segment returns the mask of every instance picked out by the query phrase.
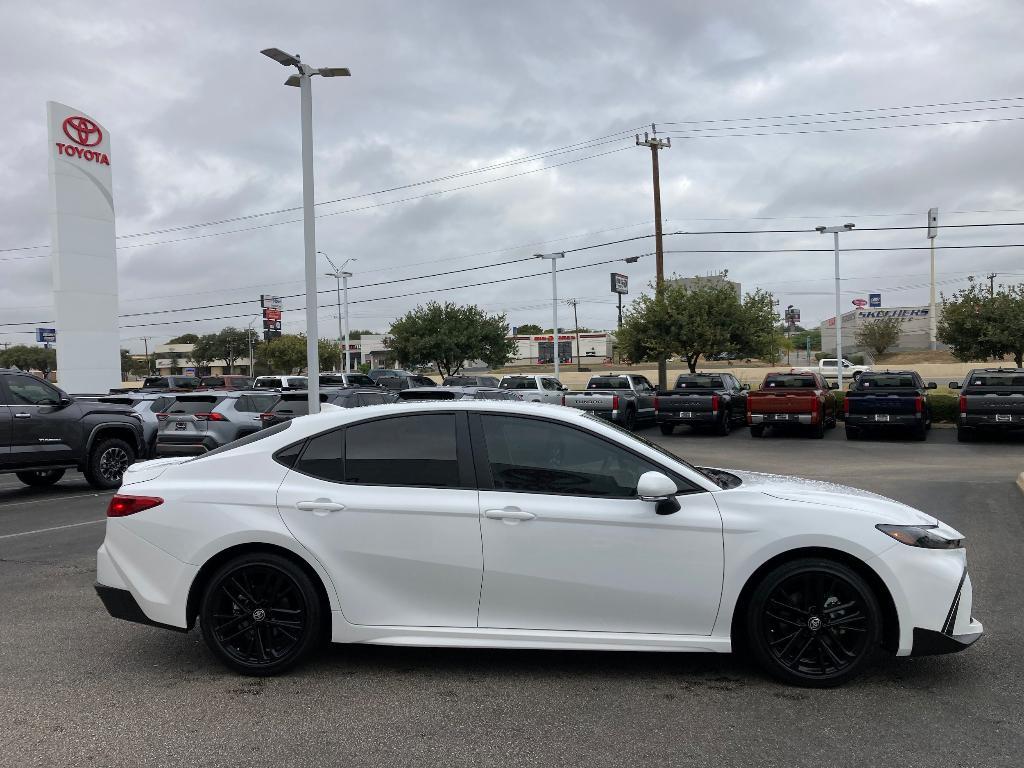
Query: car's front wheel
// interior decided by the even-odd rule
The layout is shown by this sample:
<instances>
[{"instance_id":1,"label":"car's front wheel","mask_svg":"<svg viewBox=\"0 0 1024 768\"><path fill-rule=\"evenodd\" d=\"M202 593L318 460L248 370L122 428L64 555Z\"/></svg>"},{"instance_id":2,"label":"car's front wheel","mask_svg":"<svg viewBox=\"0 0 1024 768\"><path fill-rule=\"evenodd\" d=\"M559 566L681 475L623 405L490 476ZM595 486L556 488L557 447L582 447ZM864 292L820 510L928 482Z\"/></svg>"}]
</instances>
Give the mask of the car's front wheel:
<instances>
[{"instance_id":1,"label":"car's front wheel","mask_svg":"<svg viewBox=\"0 0 1024 768\"><path fill-rule=\"evenodd\" d=\"M316 588L304 570L290 560L274 553L249 553L230 560L215 572L204 590L199 614L202 633L209 648L227 666L245 675L264 676L277 674L298 663L318 646L322 633L322 608Z\"/></svg>"},{"instance_id":2,"label":"car's front wheel","mask_svg":"<svg viewBox=\"0 0 1024 768\"><path fill-rule=\"evenodd\" d=\"M124 472L136 460L135 449L125 441L119 438L98 438L88 457L84 471L85 478L93 488L104 490L115 489L121 485Z\"/></svg>"},{"instance_id":3,"label":"car's front wheel","mask_svg":"<svg viewBox=\"0 0 1024 768\"><path fill-rule=\"evenodd\" d=\"M42 470L18 472L16 475L20 481L29 486L36 487L43 487L52 485L58 482L65 474L65 470L61 469L54 469L52 470Z\"/></svg>"},{"instance_id":4,"label":"car's front wheel","mask_svg":"<svg viewBox=\"0 0 1024 768\"><path fill-rule=\"evenodd\" d=\"M869 660L879 646L882 628L882 616L878 601L872 589L860 575L844 564L826 559L808 558L785 563L768 573L755 589L747 606L746 619L747 642L757 660L769 674L787 683L811 687L827 687L841 684L857 674Z\"/></svg>"}]
</instances>

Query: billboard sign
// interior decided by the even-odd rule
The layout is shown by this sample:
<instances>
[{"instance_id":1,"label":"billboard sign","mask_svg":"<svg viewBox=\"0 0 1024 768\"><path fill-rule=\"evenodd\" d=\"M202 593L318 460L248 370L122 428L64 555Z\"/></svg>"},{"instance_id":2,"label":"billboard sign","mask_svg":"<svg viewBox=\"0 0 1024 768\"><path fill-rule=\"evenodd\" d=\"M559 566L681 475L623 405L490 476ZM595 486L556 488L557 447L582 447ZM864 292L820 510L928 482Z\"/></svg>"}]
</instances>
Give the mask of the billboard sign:
<instances>
[{"instance_id":1,"label":"billboard sign","mask_svg":"<svg viewBox=\"0 0 1024 768\"><path fill-rule=\"evenodd\" d=\"M858 298L851 301L854 306L861 307L867 306L869 302L862 298Z\"/></svg>"},{"instance_id":2,"label":"billboard sign","mask_svg":"<svg viewBox=\"0 0 1024 768\"><path fill-rule=\"evenodd\" d=\"M869 299L868 306L872 308L879 308L882 306L880 293L869 293Z\"/></svg>"},{"instance_id":3,"label":"billboard sign","mask_svg":"<svg viewBox=\"0 0 1024 768\"><path fill-rule=\"evenodd\" d=\"M611 273L611 292L619 294L628 294L628 276L620 273Z\"/></svg>"},{"instance_id":4,"label":"billboard sign","mask_svg":"<svg viewBox=\"0 0 1024 768\"><path fill-rule=\"evenodd\" d=\"M56 340L56 328L46 328L38 327L35 329L36 337L36 341L40 343L54 343Z\"/></svg>"},{"instance_id":5,"label":"billboard sign","mask_svg":"<svg viewBox=\"0 0 1024 768\"><path fill-rule=\"evenodd\" d=\"M261 307L275 309L279 311L282 309L282 301L281 297L268 295L261 295Z\"/></svg>"}]
</instances>

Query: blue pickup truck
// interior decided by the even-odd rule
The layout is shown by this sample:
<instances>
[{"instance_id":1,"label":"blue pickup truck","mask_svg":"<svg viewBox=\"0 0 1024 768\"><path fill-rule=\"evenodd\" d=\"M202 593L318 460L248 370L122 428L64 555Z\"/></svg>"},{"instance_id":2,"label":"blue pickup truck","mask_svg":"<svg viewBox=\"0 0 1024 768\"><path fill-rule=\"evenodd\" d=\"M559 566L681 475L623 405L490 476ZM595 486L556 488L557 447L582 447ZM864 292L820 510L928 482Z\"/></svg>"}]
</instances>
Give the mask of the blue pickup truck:
<instances>
[{"instance_id":1,"label":"blue pickup truck","mask_svg":"<svg viewBox=\"0 0 1024 768\"><path fill-rule=\"evenodd\" d=\"M926 384L916 371L864 371L852 384L844 399L845 430L847 439L856 439L874 431L901 429L909 432L916 440L925 440L931 425L931 411L926 394L926 390L937 388L934 382Z\"/></svg>"}]
</instances>

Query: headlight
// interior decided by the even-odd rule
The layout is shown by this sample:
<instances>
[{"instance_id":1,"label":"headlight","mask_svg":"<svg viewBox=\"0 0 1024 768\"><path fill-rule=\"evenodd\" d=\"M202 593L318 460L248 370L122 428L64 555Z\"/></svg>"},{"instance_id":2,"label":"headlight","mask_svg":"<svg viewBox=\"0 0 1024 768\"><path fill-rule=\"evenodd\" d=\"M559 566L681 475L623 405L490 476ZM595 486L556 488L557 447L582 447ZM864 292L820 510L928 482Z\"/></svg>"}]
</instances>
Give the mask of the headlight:
<instances>
[{"instance_id":1,"label":"headlight","mask_svg":"<svg viewBox=\"0 0 1024 768\"><path fill-rule=\"evenodd\" d=\"M879 524L875 526L879 531L904 544L911 546L933 549L955 549L964 547L964 538L947 538L938 533L938 525L897 525Z\"/></svg>"}]
</instances>

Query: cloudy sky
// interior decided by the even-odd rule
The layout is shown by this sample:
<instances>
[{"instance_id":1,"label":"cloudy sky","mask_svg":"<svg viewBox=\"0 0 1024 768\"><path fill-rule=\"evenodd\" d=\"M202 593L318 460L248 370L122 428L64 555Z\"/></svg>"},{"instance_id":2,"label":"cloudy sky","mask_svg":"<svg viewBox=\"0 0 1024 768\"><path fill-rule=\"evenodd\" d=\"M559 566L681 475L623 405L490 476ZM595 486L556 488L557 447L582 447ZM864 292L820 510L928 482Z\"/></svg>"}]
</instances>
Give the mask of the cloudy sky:
<instances>
[{"instance_id":1,"label":"cloudy sky","mask_svg":"<svg viewBox=\"0 0 1024 768\"><path fill-rule=\"evenodd\" d=\"M814 225L856 222L843 247L919 249L846 252L843 305L878 289L887 307L927 303L928 254L923 230L861 230L923 226L928 207L939 206L942 225L1024 222L1024 47L1024 5L1018 2L651 2L636 4L591 1L490 3L310 0L300 5L252 2L100 3L8 3L0 33L6 64L1 86L6 150L0 173L0 342L24 342L35 324L53 319L48 251L48 245L45 101L70 103L104 122L112 136L123 342L138 351L146 335L159 343L178 333L248 325L262 293L303 293L298 90L282 86L288 71L258 53L270 45L298 53L313 66L349 66L352 79L313 80L318 247L338 262L351 258L351 325L381 331L416 303L445 299L506 313L512 323L550 323L550 281L539 261L502 264L542 251L568 250L558 292L579 299L580 324L601 329L616 325L608 272L625 271L635 294L653 278L654 258L599 265L653 250L650 151L635 146L633 135L654 125L673 142L661 155L665 232L810 231L666 236L666 272L690 275L727 270L747 291L759 286L802 309L805 325L832 315L832 257ZM999 282L1024 280L1021 248L949 248L1024 242L1024 227L944 228L938 240L939 289L953 292L971 275L1000 273ZM302 295L285 300L285 331L303 329ZM319 297L322 336L336 331L332 292ZM461 269L457 274L371 285Z\"/></svg>"}]
</instances>

